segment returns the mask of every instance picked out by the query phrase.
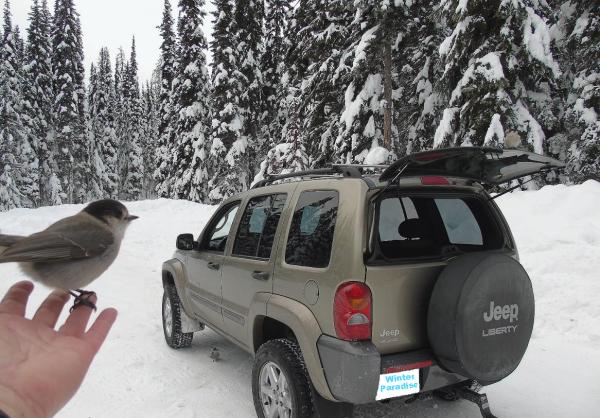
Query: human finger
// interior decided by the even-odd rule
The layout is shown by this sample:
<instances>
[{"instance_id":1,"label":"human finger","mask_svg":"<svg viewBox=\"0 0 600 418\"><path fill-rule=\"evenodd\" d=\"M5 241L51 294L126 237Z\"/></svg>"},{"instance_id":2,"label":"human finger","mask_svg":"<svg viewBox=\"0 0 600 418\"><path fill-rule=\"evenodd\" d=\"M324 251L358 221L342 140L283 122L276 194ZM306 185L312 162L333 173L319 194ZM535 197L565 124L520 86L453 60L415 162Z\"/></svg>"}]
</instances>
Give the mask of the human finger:
<instances>
[{"instance_id":1,"label":"human finger","mask_svg":"<svg viewBox=\"0 0 600 418\"><path fill-rule=\"evenodd\" d=\"M117 310L113 308L110 308L102 311L83 338L90 343L94 350L94 352L97 352L103 343L114 323L118 314Z\"/></svg>"},{"instance_id":2,"label":"human finger","mask_svg":"<svg viewBox=\"0 0 600 418\"><path fill-rule=\"evenodd\" d=\"M54 328L64 306L69 299L69 295L65 292L61 291L54 291L49 295L39 307L34 315L33 320L41 323L51 328Z\"/></svg>"},{"instance_id":3,"label":"human finger","mask_svg":"<svg viewBox=\"0 0 600 418\"><path fill-rule=\"evenodd\" d=\"M34 287L33 283L27 281L23 281L11 286L0 303L0 313L11 314L23 316L25 315L27 302L30 295Z\"/></svg>"},{"instance_id":4,"label":"human finger","mask_svg":"<svg viewBox=\"0 0 600 418\"><path fill-rule=\"evenodd\" d=\"M75 336L80 336L84 334L90 317L92 313L92 308L84 305L80 305L70 313L64 325L58 331L66 335ZM97 300L96 294L92 294L87 298L91 303L95 304Z\"/></svg>"}]
</instances>

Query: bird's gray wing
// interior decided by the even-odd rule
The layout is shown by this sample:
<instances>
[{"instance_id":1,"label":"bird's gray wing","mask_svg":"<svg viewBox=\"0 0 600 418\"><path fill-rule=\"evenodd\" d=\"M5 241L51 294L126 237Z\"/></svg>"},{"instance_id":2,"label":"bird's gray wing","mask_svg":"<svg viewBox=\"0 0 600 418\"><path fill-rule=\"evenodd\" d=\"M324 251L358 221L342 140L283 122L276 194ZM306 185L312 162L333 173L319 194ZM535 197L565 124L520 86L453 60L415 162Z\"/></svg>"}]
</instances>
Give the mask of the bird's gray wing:
<instances>
[{"instance_id":1,"label":"bird's gray wing","mask_svg":"<svg viewBox=\"0 0 600 418\"><path fill-rule=\"evenodd\" d=\"M114 241L113 237L109 230L93 223L84 223L76 229L62 228L50 228L46 230L21 239L12 245L0 254L0 263L11 262L50 262L83 259L103 254Z\"/></svg>"}]
</instances>

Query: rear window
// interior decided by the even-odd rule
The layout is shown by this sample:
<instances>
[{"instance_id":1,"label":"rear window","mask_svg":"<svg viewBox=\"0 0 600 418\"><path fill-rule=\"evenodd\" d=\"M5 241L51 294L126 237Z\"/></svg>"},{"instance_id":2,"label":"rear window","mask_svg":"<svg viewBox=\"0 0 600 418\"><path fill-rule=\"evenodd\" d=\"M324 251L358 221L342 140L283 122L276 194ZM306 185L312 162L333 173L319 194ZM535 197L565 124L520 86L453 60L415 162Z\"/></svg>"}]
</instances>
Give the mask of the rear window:
<instances>
[{"instance_id":1,"label":"rear window","mask_svg":"<svg viewBox=\"0 0 600 418\"><path fill-rule=\"evenodd\" d=\"M468 196L431 197L427 196L391 196L385 198L379 203L377 217L377 243L379 255L385 259L400 259L430 257L442 257L453 253L470 252L503 248L504 241L500 230L485 202L476 197Z\"/></svg>"}]
</instances>

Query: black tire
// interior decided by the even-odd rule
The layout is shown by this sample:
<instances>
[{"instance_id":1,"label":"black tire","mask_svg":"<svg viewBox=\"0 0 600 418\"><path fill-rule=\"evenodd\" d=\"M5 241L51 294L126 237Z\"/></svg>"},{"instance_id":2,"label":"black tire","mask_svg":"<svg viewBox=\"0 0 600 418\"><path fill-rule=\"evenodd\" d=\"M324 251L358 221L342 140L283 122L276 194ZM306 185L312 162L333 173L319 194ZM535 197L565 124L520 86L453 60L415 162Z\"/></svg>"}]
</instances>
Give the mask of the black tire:
<instances>
[{"instance_id":1,"label":"black tire","mask_svg":"<svg viewBox=\"0 0 600 418\"><path fill-rule=\"evenodd\" d=\"M181 303L174 285L169 284L164 286L164 290L162 302L162 321L164 334L166 342L171 348L177 349L187 347L191 345L193 337L193 333L186 333L182 332L181 323ZM171 324L170 331L167 323L166 313L165 310L166 304L170 304L171 317Z\"/></svg>"},{"instance_id":2,"label":"black tire","mask_svg":"<svg viewBox=\"0 0 600 418\"><path fill-rule=\"evenodd\" d=\"M310 381L300 349L296 342L286 339L276 339L264 343L259 349L255 357L252 373L252 388L254 404L258 418L266 418L264 413L263 404L260 387L260 376L264 366L266 366L270 363L274 363L285 377L288 383L291 400L291 418L313 418L314 414L314 405L311 393Z\"/></svg>"}]
</instances>

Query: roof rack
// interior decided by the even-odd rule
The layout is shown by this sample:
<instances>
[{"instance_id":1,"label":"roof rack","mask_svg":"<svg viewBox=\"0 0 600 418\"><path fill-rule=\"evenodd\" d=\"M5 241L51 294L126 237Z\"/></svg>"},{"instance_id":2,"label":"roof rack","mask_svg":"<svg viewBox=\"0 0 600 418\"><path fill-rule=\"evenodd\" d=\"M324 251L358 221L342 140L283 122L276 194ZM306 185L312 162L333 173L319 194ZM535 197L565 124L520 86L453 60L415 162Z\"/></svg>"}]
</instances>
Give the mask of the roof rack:
<instances>
[{"instance_id":1,"label":"roof rack","mask_svg":"<svg viewBox=\"0 0 600 418\"><path fill-rule=\"evenodd\" d=\"M335 164L330 167L308 170L276 175L271 175L253 185L252 189L264 187L277 181L292 178L310 178L332 176L339 176L349 178L362 178L364 174L363 169L377 169L384 170L388 168L388 165L370 165L348 164Z\"/></svg>"}]
</instances>

